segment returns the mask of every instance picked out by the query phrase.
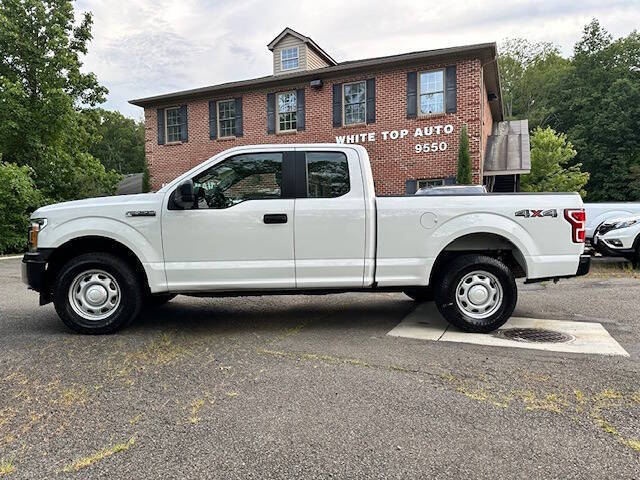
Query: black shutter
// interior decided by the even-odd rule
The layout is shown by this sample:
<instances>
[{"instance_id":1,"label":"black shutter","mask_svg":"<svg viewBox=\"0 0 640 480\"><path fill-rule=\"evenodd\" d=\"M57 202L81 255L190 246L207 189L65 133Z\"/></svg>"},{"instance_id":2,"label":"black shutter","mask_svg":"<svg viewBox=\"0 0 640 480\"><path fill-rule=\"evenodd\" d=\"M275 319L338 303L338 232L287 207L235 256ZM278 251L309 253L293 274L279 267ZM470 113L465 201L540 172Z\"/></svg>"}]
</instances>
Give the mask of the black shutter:
<instances>
[{"instance_id":1,"label":"black shutter","mask_svg":"<svg viewBox=\"0 0 640 480\"><path fill-rule=\"evenodd\" d=\"M416 193L417 189L417 180L415 179L407 179L405 182L405 194L408 195L412 195Z\"/></svg>"},{"instance_id":2,"label":"black shutter","mask_svg":"<svg viewBox=\"0 0 640 480\"><path fill-rule=\"evenodd\" d=\"M417 114L417 72L407 72L407 119L416 118Z\"/></svg>"},{"instance_id":3,"label":"black shutter","mask_svg":"<svg viewBox=\"0 0 640 480\"><path fill-rule=\"evenodd\" d=\"M446 88L445 99L446 113L457 113L457 79L456 66L454 65L452 66L447 66L445 72L445 78Z\"/></svg>"},{"instance_id":4,"label":"black shutter","mask_svg":"<svg viewBox=\"0 0 640 480\"><path fill-rule=\"evenodd\" d=\"M209 123L210 139L213 140L217 138L217 102L212 100L207 103L209 103Z\"/></svg>"},{"instance_id":5,"label":"black shutter","mask_svg":"<svg viewBox=\"0 0 640 480\"><path fill-rule=\"evenodd\" d=\"M162 145L165 144L165 120L164 109L159 108L157 111L157 127L158 145Z\"/></svg>"},{"instance_id":6,"label":"black shutter","mask_svg":"<svg viewBox=\"0 0 640 480\"><path fill-rule=\"evenodd\" d=\"M239 98L235 98L235 137L243 137L243 114L242 97L237 97Z\"/></svg>"},{"instance_id":7,"label":"black shutter","mask_svg":"<svg viewBox=\"0 0 640 480\"><path fill-rule=\"evenodd\" d=\"M333 127L342 127L342 84L333 84Z\"/></svg>"},{"instance_id":8,"label":"black shutter","mask_svg":"<svg viewBox=\"0 0 640 480\"><path fill-rule=\"evenodd\" d=\"M375 78L371 78L366 81L366 123L368 124L375 123L376 119L375 102L376 95L375 88Z\"/></svg>"},{"instance_id":9,"label":"black shutter","mask_svg":"<svg viewBox=\"0 0 640 480\"><path fill-rule=\"evenodd\" d=\"M275 93L268 93L267 96L267 134L275 134L275 127L276 123L275 114L275 104L276 100L275 97Z\"/></svg>"},{"instance_id":10,"label":"black shutter","mask_svg":"<svg viewBox=\"0 0 640 480\"><path fill-rule=\"evenodd\" d=\"M179 109L180 120L181 124L181 132L180 137L181 141L185 143L188 142L188 122L187 109L187 105L182 105Z\"/></svg>"},{"instance_id":11,"label":"black shutter","mask_svg":"<svg viewBox=\"0 0 640 480\"><path fill-rule=\"evenodd\" d=\"M297 126L297 130L301 131L305 130L305 89L299 89L296 91L297 101L297 113L296 118Z\"/></svg>"}]
</instances>

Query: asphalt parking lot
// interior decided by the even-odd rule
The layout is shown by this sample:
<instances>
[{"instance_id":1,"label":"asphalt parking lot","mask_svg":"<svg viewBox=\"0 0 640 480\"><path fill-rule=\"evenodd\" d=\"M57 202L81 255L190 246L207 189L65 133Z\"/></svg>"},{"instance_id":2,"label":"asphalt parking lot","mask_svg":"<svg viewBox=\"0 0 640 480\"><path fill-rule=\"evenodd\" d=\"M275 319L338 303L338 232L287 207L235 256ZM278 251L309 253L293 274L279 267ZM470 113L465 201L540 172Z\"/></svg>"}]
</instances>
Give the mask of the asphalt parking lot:
<instances>
[{"instance_id":1,"label":"asphalt parking lot","mask_svg":"<svg viewBox=\"0 0 640 480\"><path fill-rule=\"evenodd\" d=\"M226 478L513 478L639 478L640 468L640 280L635 274L596 274L555 284L521 285L516 316L600 322L631 357L574 354L397 338L385 335L416 307L402 294L349 294L314 297L265 297L213 299L178 297L166 306L148 311L132 327L117 335L92 337L71 334L58 319L52 306L38 307L38 296L20 284L19 259L0 260L0 477L15 478Z\"/></svg>"}]
</instances>

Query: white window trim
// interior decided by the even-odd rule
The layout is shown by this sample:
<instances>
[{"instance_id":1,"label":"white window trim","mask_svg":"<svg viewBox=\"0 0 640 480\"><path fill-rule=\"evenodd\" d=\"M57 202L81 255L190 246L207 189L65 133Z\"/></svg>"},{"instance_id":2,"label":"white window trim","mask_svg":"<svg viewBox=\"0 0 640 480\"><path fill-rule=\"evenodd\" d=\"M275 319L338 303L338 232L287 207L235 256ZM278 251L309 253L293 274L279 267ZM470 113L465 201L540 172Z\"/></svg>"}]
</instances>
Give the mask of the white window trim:
<instances>
[{"instance_id":1,"label":"white window trim","mask_svg":"<svg viewBox=\"0 0 640 480\"><path fill-rule=\"evenodd\" d=\"M177 110L179 111L181 107L179 106L174 106L172 107L166 107L164 110L164 128L165 140L165 144L177 144L182 143L182 139L180 138L179 140L169 141L168 134L168 111L173 110Z\"/></svg>"},{"instance_id":2,"label":"white window trim","mask_svg":"<svg viewBox=\"0 0 640 480\"><path fill-rule=\"evenodd\" d=\"M279 107L279 103L278 99L279 95L292 93L296 98L296 128L297 126L297 94L296 90L288 90L286 91L276 92L276 133L284 133L297 132L297 128L293 129L283 130L280 129L280 124L279 117L280 113L294 113L292 112L280 112Z\"/></svg>"},{"instance_id":3,"label":"white window trim","mask_svg":"<svg viewBox=\"0 0 640 480\"><path fill-rule=\"evenodd\" d=\"M235 138L235 133L231 135L221 136L220 120L221 121L220 115L220 111L219 106L221 102L227 102L231 101L233 102L236 100L233 98L226 98L228 99L223 99L216 101L216 110L218 139L222 139ZM234 121L237 121L237 117L234 111ZM233 131L235 132L235 127ZM235 122L234 125L235 126Z\"/></svg>"},{"instance_id":4,"label":"white window trim","mask_svg":"<svg viewBox=\"0 0 640 480\"><path fill-rule=\"evenodd\" d=\"M296 47L287 47L280 50L280 68L282 71L289 70L294 70L300 68L300 51L299 46L294 46ZM291 49L295 49L296 53L297 65L298 66L285 68L284 65L283 53L287 50L293 50ZM286 59L289 60L293 60L293 58L289 58L291 59Z\"/></svg>"},{"instance_id":5,"label":"white window trim","mask_svg":"<svg viewBox=\"0 0 640 480\"><path fill-rule=\"evenodd\" d=\"M418 92L417 99L417 108L418 116L425 117L437 115L442 115L446 113L446 73L445 68L438 68L440 69L427 70L418 72L417 81L417 88ZM443 97L443 108L442 112L423 113L421 109L421 98L422 94L420 76L427 73L432 73L434 72L442 72L443 85L442 89ZM427 92L430 93L437 93L435 92Z\"/></svg>"},{"instance_id":6,"label":"white window trim","mask_svg":"<svg viewBox=\"0 0 640 480\"><path fill-rule=\"evenodd\" d=\"M352 126L365 125L367 120L367 80L362 80L360 81L349 82L342 85L342 126ZM347 124L346 122L345 95L344 91L346 86L353 85L353 84L364 83L365 99L364 103L365 109L364 122L353 123Z\"/></svg>"}]
</instances>

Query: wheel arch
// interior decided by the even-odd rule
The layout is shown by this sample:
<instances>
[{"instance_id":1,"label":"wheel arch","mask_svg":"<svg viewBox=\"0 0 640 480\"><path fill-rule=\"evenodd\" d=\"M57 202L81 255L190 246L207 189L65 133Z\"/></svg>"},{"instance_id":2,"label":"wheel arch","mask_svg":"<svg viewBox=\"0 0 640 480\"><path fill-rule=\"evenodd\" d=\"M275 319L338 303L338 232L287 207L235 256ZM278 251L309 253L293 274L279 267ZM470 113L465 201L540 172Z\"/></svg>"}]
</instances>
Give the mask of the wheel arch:
<instances>
[{"instance_id":1,"label":"wheel arch","mask_svg":"<svg viewBox=\"0 0 640 480\"><path fill-rule=\"evenodd\" d=\"M137 255L129 247L114 239L107 237L96 235L87 235L74 238L65 242L53 250L47 261L48 263L45 278L45 287L41 293L42 296L41 303L48 303L51 299L53 282L61 268L72 258L82 254L88 253L99 252L110 253L124 259L130 265L132 265L145 291L149 293L149 279L143 264Z\"/></svg>"},{"instance_id":2,"label":"wheel arch","mask_svg":"<svg viewBox=\"0 0 640 480\"><path fill-rule=\"evenodd\" d=\"M442 268L449 262L459 256L472 253L479 254L483 254L501 261L507 265L513 273L516 278L527 277L527 265L526 256L518 246L507 237L498 233L486 232L474 232L463 234L450 241L440 252L436 258L430 273L429 285L433 285L433 283Z\"/></svg>"}]
</instances>

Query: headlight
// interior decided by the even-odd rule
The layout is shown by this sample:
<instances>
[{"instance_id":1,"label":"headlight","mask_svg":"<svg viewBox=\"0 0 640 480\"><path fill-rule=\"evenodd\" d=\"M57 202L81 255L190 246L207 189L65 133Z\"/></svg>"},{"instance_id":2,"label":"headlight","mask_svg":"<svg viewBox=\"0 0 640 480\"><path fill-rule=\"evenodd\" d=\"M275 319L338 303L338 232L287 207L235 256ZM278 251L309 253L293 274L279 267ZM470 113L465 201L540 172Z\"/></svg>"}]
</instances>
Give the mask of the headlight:
<instances>
[{"instance_id":1,"label":"headlight","mask_svg":"<svg viewBox=\"0 0 640 480\"><path fill-rule=\"evenodd\" d=\"M38 236L40 231L46 227L47 223L47 218L35 218L31 219L31 223L28 232L28 247L30 252L36 251L38 247Z\"/></svg>"},{"instance_id":2,"label":"headlight","mask_svg":"<svg viewBox=\"0 0 640 480\"><path fill-rule=\"evenodd\" d=\"M636 224L640 221L636 219L633 220L629 220L618 222L615 224L614 228L617 229L627 228Z\"/></svg>"}]
</instances>

